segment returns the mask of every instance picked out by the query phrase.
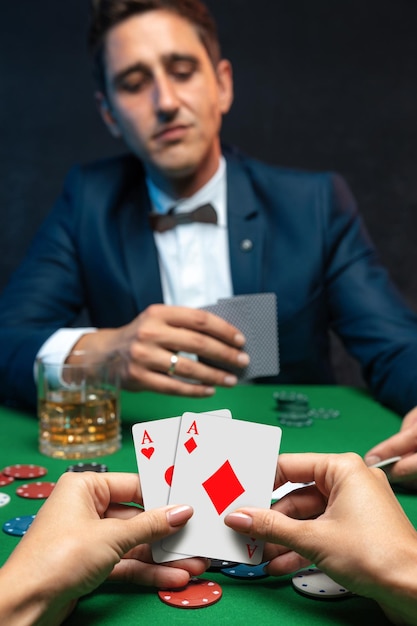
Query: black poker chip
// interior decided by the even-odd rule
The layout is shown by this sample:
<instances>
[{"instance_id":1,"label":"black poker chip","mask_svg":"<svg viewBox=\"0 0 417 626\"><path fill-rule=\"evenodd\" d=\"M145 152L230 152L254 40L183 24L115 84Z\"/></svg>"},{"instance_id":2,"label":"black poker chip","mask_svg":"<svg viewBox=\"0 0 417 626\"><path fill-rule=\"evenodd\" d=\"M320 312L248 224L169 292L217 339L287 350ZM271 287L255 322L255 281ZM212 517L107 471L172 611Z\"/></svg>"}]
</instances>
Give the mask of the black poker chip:
<instances>
[{"instance_id":1,"label":"black poker chip","mask_svg":"<svg viewBox=\"0 0 417 626\"><path fill-rule=\"evenodd\" d=\"M94 462L90 463L79 463L69 466L66 471L69 472L80 472L91 471L95 472L100 473L108 472L108 467L104 464Z\"/></svg>"},{"instance_id":2,"label":"black poker chip","mask_svg":"<svg viewBox=\"0 0 417 626\"><path fill-rule=\"evenodd\" d=\"M236 566L239 563L224 560L214 559L210 559L211 563L209 569L208 567L208 571L214 572L215 571L219 571L223 569L223 568L227 568Z\"/></svg>"},{"instance_id":3,"label":"black poker chip","mask_svg":"<svg viewBox=\"0 0 417 626\"><path fill-rule=\"evenodd\" d=\"M278 420L281 426L298 427L302 427L310 426L313 424L313 420L309 412L309 399L306 395L296 392L281 391L273 394L273 396L276 401L279 416Z\"/></svg>"}]
</instances>

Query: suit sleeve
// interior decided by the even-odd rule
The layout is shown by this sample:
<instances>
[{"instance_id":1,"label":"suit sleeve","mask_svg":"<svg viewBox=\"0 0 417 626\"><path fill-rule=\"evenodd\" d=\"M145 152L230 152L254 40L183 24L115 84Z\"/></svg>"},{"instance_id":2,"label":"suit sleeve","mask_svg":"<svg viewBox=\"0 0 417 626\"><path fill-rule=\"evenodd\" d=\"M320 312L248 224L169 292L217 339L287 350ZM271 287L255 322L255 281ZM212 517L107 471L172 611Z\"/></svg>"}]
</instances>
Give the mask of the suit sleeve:
<instances>
[{"instance_id":1,"label":"suit sleeve","mask_svg":"<svg viewBox=\"0 0 417 626\"><path fill-rule=\"evenodd\" d=\"M78 168L74 168L67 177L62 194L35 236L23 262L11 278L0 298L0 400L11 405L26 404L34 406L36 395L35 384L33 377L33 364L37 353L45 341L59 328L72 326L83 307L84 295L77 253L76 238L79 175Z\"/></svg>"},{"instance_id":2,"label":"suit sleeve","mask_svg":"<svg viewBox=\"0 0 417 626\"><path fill-rule=\"evenodd\" d=\"M391 280L387 271L380 262L356 208L355 202L346 184L340 176L333 176L332 205L333 214L325 229L326 265L325 271L332 326L350 353L359 360L362 366L364 378L379 401L401 414L405 413L417 404L417 316L407 305Z\"/></svg>"}]
</instances>

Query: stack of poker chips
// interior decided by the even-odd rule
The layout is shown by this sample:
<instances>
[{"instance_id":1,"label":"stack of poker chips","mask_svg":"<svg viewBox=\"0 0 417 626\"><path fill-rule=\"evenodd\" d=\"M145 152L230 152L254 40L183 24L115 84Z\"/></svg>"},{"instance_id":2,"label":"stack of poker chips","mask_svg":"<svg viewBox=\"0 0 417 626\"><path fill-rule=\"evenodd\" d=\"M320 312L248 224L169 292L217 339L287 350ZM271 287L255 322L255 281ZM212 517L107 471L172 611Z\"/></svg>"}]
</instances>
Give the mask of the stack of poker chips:
<instances>
[{"instance_id":1,"label":"stack of poker chips","mask_svg":"<svg viewBox=\"0 0 417 626\"><path fill-rule=\"evenodd\" d=\"M279 423L282 425L294 427L304 427L313 425L313 420L310 414L309 400L307 396L301 393L281 391L273 394L276 401L279 414Z\"/></svg>"},{"instance_id":2,"label":"stack of poker chips","mask_svg":"<svg viewBox=\"0 0 417 626\"><path fill-rule=\"evenodd\" d=\"M340 415L340 411L332 408L311 408L308 396L299 392L285 391L274 392L273 396L276 402L279 415L279 424L292 427L302 427L311 426L314 420L325 420L338 418Z\"/></svg>"}]
</instances>

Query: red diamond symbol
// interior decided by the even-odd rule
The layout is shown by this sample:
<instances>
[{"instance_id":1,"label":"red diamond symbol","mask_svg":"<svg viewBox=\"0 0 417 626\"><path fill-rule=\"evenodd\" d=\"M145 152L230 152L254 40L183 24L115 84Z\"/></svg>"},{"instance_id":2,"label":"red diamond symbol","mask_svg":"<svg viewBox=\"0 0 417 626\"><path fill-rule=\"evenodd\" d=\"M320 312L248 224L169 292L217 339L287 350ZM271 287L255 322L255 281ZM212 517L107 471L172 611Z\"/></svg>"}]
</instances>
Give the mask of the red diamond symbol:
<instances>
[{"instance_id":1,"label":"red diamond symbol","mask_svg":"<svg viewBox=\"0 0 417 626\"><path fill-rule=\"evenodd\" d=\"M190 454L197 448L197 444L194 439L193 437L192 437L184 443L184 445L186 449Z\"/></svg>"},{"instance_id":2,"label":"red diamond symbol","mask_svg":"<svg viewBox=\"0 0 417 626\"><path fill-rule=\"evenodd\" d=\"M245 490L239 481L229 461L226 461L215 473L204 482L202 484L217 511L219 515L237 498L242 494Z\"/></svg>"}]
</instances>

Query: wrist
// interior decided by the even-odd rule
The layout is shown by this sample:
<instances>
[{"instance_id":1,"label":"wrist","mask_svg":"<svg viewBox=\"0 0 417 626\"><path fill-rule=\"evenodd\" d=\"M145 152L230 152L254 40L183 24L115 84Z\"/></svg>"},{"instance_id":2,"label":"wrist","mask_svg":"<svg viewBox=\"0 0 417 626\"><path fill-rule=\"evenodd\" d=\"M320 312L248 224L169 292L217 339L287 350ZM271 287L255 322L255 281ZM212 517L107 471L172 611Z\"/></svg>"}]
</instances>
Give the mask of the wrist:
<instances>
[{"instance_id":1,"label":"wrist","mask_svg":"<svg viewBox=\"0 0 417 626\"><path fill-rule=\"evenodd\" d=\"M32 569L25 569L24 565L20 566L6 564L0 570L0 589L5 590L0 597L0 624L6 626L57 626L63 622L73 608L73 603L63 601L59 598L55 598Z\"/></svg>"},{"instance_id":2,"label":"wrist","mask_svg":"<svg viewBox=\"0 0 417 626\"><path fill-rule=\"evenodd\" d=\"M96 331L82 335L72 348L71 352L87 351L99 353L108 356L112 356L118 352L119 348L119 343L118 338L119 334L118 329L98 329Z\"/></svg>"},{"instance_id":3,"label":"wrist","mask_svg":"<svg viewBox=\"0 0 417 626\"><path fill-rule=\"evenodd\" d=\"M373 596L389 619L395 624L413 626L417 626L417 535L414 540L411 548L406 550L404 555L395 551L395 567L383 563L377 578L378 590Z\"/></svg>"}]
</instances>

